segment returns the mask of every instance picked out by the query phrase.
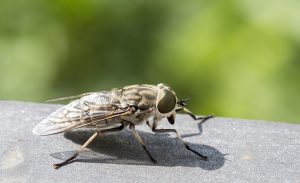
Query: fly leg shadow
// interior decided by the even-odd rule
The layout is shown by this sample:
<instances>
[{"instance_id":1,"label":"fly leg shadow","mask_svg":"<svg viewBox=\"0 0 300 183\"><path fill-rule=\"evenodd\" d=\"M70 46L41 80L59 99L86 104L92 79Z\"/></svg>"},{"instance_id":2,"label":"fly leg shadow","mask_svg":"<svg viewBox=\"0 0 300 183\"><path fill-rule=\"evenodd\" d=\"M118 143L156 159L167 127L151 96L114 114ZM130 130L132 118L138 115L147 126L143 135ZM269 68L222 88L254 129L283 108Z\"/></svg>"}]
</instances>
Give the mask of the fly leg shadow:
<instances>
[{"instance_id":1,"label":"fly leg shadow","mask_svg":"<svg viewBox=\"0 0 300 183\"><path fill-rule=\"evenodd\" d=\"M198 126L199 132L197 133L182 135L183 138L190 137L198 135L201 135L203 130L202 129L202 124L206 122L208 120L214 117L213 115L209 115L203 116L198 117L189 110L186 108L182 108L183 112L184 112L190 116L196 121L197 120L201 120L198 124Z\"/></svg>"}]
</instances>

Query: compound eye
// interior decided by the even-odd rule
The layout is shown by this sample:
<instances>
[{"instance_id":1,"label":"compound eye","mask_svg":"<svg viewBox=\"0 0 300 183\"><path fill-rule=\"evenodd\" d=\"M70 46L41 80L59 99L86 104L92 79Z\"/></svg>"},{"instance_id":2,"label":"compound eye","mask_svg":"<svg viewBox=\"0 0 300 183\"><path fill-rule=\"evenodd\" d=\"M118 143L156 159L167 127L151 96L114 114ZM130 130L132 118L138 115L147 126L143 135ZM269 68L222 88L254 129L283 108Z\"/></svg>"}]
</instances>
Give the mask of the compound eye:
<instances>
[{"instance_id":1,"label":"compound eye","mask_svg":"<svg viewBox=\"0 0 300 183\"><path fill-rule=\"evenodd\" d=\"M176 97L170 90L164 89L163 89L161 97L159 99L157 107L159 112L163 114L165 114L171 112L176 106Z\"/></svg>"}]
</instances>

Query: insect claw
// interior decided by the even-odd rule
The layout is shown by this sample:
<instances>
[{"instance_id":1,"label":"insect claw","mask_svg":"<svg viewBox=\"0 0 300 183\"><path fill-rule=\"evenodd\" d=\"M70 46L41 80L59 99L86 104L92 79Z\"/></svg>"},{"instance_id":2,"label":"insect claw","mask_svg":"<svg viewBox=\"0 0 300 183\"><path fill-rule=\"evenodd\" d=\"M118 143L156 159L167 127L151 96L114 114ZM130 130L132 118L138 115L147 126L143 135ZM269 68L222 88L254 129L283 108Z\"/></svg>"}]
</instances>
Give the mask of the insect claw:
<instances>
[{"instance_id":1,"label":"insect claw","mask_svg":"<svg viewBox=\"0 0 300 183\"><path fill-rule=\"evenodd\" d=\"M158 162L156 160L152 159L151 160L153 164L157 164Z\"/></svg>"},{"instance_id":2,"label":"insect claw","mask_svg":"<svg viewBox=\"0 0 300 183\"><path fill-rule=\"evenodd\" d=\"M53 164L54 169L58 169L62 166L60 164Z\"/></svg>"},{"instance_id":3,"label":"insect claw","mask_svg":"<svg viewBox=\"0 0 300 183\"><path fill-rule=\"evenodd\" d=\"M202 157L201 158L206 161L208 160L208 157L206 156Z\"/></svg>"}]
</instances>

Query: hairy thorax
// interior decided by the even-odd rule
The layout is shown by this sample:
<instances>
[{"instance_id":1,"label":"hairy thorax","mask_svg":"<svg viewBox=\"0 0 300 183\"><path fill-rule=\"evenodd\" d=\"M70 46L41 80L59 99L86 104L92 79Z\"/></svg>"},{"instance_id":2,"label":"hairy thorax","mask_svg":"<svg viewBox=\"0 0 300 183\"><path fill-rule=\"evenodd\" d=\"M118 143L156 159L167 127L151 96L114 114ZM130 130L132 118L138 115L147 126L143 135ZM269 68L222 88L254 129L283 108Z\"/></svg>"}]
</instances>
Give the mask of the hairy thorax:
<instances>
[{"instance_id":1,"label":"hairy thorax","mask_svg":"<svg viewBox=\"0 0 300 183\"><path fill-rule=\"evenodd\" d=\"M156 114L156 110L157 90L154 86L150 85L132 85L134 86L129 86L124 88L113 91L114 94L115 92L115 96L121 96L120 101L121 105L124 104L128 105L134 108L135 112L134 111L134 115L128 116L123 116L122 119L131 122L135 124L138 124L146 120Z\"/></svg>"}]
</instances>

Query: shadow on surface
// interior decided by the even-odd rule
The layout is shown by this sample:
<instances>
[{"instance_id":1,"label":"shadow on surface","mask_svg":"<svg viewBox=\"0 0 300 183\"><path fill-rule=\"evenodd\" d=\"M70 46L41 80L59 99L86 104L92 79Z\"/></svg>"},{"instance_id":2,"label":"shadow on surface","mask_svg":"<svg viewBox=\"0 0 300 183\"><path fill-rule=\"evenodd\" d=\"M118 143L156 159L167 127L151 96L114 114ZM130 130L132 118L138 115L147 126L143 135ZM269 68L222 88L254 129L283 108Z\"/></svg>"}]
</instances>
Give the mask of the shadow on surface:
<instances>
[{"instance_id":1,"label":"shadow on surface","mask_svg":"<svg viewBox=\"0 0 300 183\"><path fill-rule=\"evenodd\" d=\"M199 158L198 156L184 148L184 146L176 139L170 138L168 134L165 135L149 133L141 131L139 133L144 141L153 157L157 160L157 164L152 163L140 145L133 137L130 131L124 130L120 132L104 135L97 137L94 142L87 147L91 150L86 149L72 162L98 163L121 164L155 166L170 166L168 167L176 166L199 167L206 170L215 170L221 168L224 164L225 160L224 155L216 149L210 146L191 143L188 143L192 149L196 150L204 155L208 156L208 160L206 161ZM93 131L73 131L65 133L66 138L78 144L82 145L93 133ZM62 152L52 153L51 156L60 160L64 160L71 156L76 151L66 151Z\"/></svg>"},{"instance_id":2,"label":"shadow on surface","mask_svg":"<svg viewBox=\"0 0 300 183\"><path fill-rule=\"evenodd\" d=\"M191 137L196 136L200 136L202 134L203 130L202 126L203 124L204 123L210 120L211 119L213 118L207 118L209 119L204 119L199 121L197 125L198 127L199 132L198 133L194 133L182 135L183 138Z\"/></svg>"}]
</instances>

